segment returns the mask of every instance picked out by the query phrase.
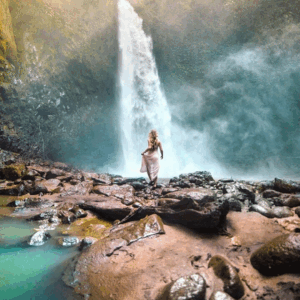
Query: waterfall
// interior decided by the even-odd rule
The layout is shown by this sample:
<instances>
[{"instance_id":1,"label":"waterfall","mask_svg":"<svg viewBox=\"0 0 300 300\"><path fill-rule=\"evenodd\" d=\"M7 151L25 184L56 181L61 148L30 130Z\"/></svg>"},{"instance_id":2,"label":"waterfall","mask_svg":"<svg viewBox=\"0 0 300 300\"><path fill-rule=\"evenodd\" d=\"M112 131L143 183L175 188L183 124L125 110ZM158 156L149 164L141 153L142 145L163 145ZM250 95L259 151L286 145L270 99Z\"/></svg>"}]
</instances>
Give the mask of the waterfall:
<instances>
[{"instance_id":1,"label":"waterfall","mask_svg":"<svg viewBox=\"0 0 300 300\"><path fill-rule=\"evenodd\" d=\"M157 130L166 155L162 163L168 166L168 171L174 163L174 157L171 139L171 117L166 99L162 91L154 57L152 51L152 40L150 36L147 36L143 30L142 24L143 20L138 16L128 1L124 0L119 0L118 4L119 20L119 46L120 50L119 67L119 77L121 104L120 120L122 132L122 143L124 158L124 167L123 174L127 176L137 176L140 167L141 159L141 152L147 148L147 142L148 134L151 129ZM166 175L166 170L161 169Z\"/></svg>"}]
</instances>

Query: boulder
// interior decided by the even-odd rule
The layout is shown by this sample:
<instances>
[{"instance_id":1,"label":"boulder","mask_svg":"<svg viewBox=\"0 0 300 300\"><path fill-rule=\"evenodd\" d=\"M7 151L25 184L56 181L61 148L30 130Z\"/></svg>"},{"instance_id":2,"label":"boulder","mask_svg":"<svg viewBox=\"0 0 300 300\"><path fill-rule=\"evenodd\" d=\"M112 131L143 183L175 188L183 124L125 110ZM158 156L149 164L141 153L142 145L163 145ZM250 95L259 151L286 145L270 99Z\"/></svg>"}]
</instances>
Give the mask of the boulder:
<instances>
[{"instance_id":1,"label":"boulder","mask_svg":"<svg viewBox=\"0 0 300 300\"><path fill-rule=\"evenodd\" d=\"M27 170L22 178L22 180L29 180L34 181L36 177L38 177L40 174L35 170Z\"/></svg>"},{"instance_id":2,"label":"boulder","mask_svg":"<svg viewBox=\"0 0 300 300\"><path fill-rule=\"evenodd\" d=\"M53 168L54 169L50 169L46 174L46 179L49 180L47 179L52 179L56 178L60 176L64 176L65 174L66 173L62 170Z\"/></svg>"},{"instance_id":3,"label":"boulder","mask_svg":"<svg viewBox=\"0 0 300 300\"><path fill-rule=\"evenodd\" d=\"M73 185L67 186L64 183L64 192L60 195L64 196L79 195L84 195L88 194L92 191L93 187L93 181L84 181L74 186Z\"/></svg>"},{"instance_id":4,"label":"boulder","mask_svg":"<svg viewBox=\"0 0 300 300\"><path fill-rule=\"evenodd\" d=\"M138 182L140 181L135 181L130 183L129 183L134 189L139 191L147 188L148 185L146 183Z\"/></svg>"},{"instance_id":5,"label":"boulder","mask_svg":"<svg viewBox=\"0 0 300 300\"><path fill-rule=\"evenodd\" d=\"M32 217L26 220L31 221L46 220L50 220L49 219L54 217L57 213L58 212L54 209L49 209L51 210L48 210Z\"/></svg>"},{"instance_id":6,"label":"boulder","mask_svg":"<svg viewBox=\"0 0 300 300\"><path fill-rule=\"evenodd\" d=\"M70 211L59 211L58 214L58 216L61 220L63 224L70 224L76 220L77 219L74 213Z\"/></svg>"},{"instance_id":7,"label":"boulder","mask_svg":"<svg viewBox=\"0 0 300 300\"><path fill-rule=\"evenodd\" d=\"M141 204L137 211L132 216L132 220L140 219L151 214L156 214L168 221L175 223L181 224L188 227L198 229L216 229L221 227L224 225L229 208L228 201L217 201L212 191L203 189L189 189L182 191L168 194L165 196L173 195L173 199L180 200L176 202L173 201L170 206L166 205L161 207L153 206L145 206ZM114 197L109 197L103 196L96 201L92 201L88 203L81 203L79 206L84 209L93 211L107 218L114 220L118 219L122 220L133 210Z\"/></svg>"},{"instance_id":8,"label":"boulder","mask_svg":"<svg viewBox=\"0 0 300 300\"><path fill-rule=\"evenodd\" d=\"M300 206L295 209L295 214L300 218Z\"/></svg>"},{"instance_id":9,"label":"boulder","mask_svg":"<svg viewBox=\"0 0 300 300\"><path fill-rule=\"evenodd\" d=\"M89 271L93 268L97 273L100 271L99 266L101 266L103 258L112 256L115 251L134 242L144 238L158 234L162 234L165 233L162 220L156 215L150 215L138 221L119 225L118 227L111 231L109 235L96 242L78 257L73 264L69 264L68 268L65 272L63 278L64 281L67 285L74 286L74 282L79 282L84 285Z\"/></svg>"},{"instance_id":10,"label":"boulder","mask_svg":"<svg viewBox=\"0 0 300 300\"><path fill-rule=\"evenodd\" d=\"M257 250L252 254L250 259L252 266L256 269L261 273L265 275L276 275L288 273L299 273L300 267L300 233L292 233L279 236L268 242L263 246Z\"/></svg>"},{"instance_id":11,"label":"boulder","mask_svg":"<svg viewBox=\"0 0 300 300\"><path fill-rule=\"evenodd\" d=\"M67 163L58 162L54 162L53 165L54 168L63 170L69 172L70 172L72 168L70 168L72 167L66 164Z\"/></svg>"},{"instance_id":12,"label":"boulder","mask_svg":"<svg viewBox=\"0 0 300 300\"><path fill-rule=\"evenodd\" d=\"M79 250L83 250L89 247L97 241L97 239L92 237L86 237L83 239L82 240L79 246Z\"/></svg>"},{"instance_id":13,"label":"boulder","mask_svg":"<svg viewBox=\"0 0 300 300\"><path fill-rule=\"evenodd\" d=\"M213 256L209 262L208 267L212 267L216 276L222 280L224 284L224 291L228 294L235 299L239 299L243 296L245 292L244 287L241 281L237 271L231 264L228 260L221 256L217 255Z\"/></svg>"},{"instance_id":14,"label":"boulder","mask_svg":"<svg viewBox=\"0 0 300 300\"><path fill-rule=\"evenodd\" d=\"M131 184L129 183L136 182L140 182L144 184L146 184L147 183L144 177L141 177L137 178L128 178L121 180L123 181L118 182L118 185Z\"/></svg>"},{"instance_id":15,"label":"boulder","mask_svg":"<svg viewBox=\"0 0 300 300\"><path fill-rule=\"evenodd\" d=\"M172 283L168 292L167 299L170 300L205 300L206 288L206 283L204 279L201 275L197 274L193 274L188 276L178 278L175 282Z\"/></svg>"},{"instance_id":16,"label":"boulder","mask_svg":"<svg viewBox=\"0 0 300 300\"><path fill-rule=\"evenodd\" d=\"M284 193L293 193L300 192L300 183L294 181L281 179L275 178L274 181L274 189L277 191Z\"/></svg>"},{"instance_id":17,"label":"boulder","mask_svg":"<svg viewBox=\"0 0 300 300\"><path fill-rule=\"evenodd\" d=\"M70 209L71 212L73 212L76 218L83 218L87 216L87 212L86 212L78 206L77 205Z\"/></svg>"},{"instance_id":18,"label":"boulder","mask_svg":"<svg viewBox=\"0 0 300 300\"><path fill-rule=\"evenodd\" d=\"M132 199L134 196L134 188L130 185L126 184L121 186L115 185L108 186L106 185L100 185L94 186L92 192L101 195L109 196L108 197L112 196L116 196L117 198L124 199Z\"/></svg>"},{"instance_id":19,"label":"boulder","mask_svg":"<svg viewBox=\"0 0 300 300\"><path fill-rule=\"evenodd\" d=\"M50 180L45 180L39 181L34 183L30 192L31 195L43 193L43 194L47 193L51 193L52 194L61 192L62 189L60 185L61 185L61 182L57 179L48 179Z\"/></svg>"},{"instance_id":20,"label":"boulder","mask_svg":"<svg viewBox=\"0 0 300 300\"><path fill-rule=\"evenodd\" d=\"M62 237L58 238L58 244L61 246L65 247L69 247L74 246L80 243L80 241L77 237L73 236L69 236L65 237Z\"/></svg>"},{"instance_id":21,"label":"boulder","mask_svg":"<svg viewBox=\"0 0 300 300\"><path fill-rule=\"evenodd\" d=\"M275 215L272 209L261 205L255 204L253 205L249 208L250 213L251 212L257 212L264 216L268 218L274 218L275 216Z\"/></svg>"},{"instance_id":22,"label":"boulder","mask_svg":"<svg viewBox=\"0 0 300 300\"><path fill-rule=\"evenodd\" d=\"M293 216L295 214L292 211L289 207L285 206L286 207L274 207L272 210L274 214L275 217L278 218L285 218Z\"/></svg>"},{"instance_id":23,"label":"boulder","mask_svg":"<svg viewBox=\"0 0 300 300\"><path fill-rule=\"evenodd\" d=\"M14 196L18 196L26 194L25 186L21 183L21 184L11 184L7 182L5 182L0 184L0 195L7 195Z\"/></svg>"},{"instance_id":24,"label":"boulder","mask_svg":"<svg viewBox=\"0 0 300 300\"><path fill-rule=\"evenodd\" d=\"M300 195L282 194L281 195L280 197L273 198L274 200L274 204L278 206L287 206L291 208L295 207L300 206Z\"/></svg>"},{"instance_id":25,"label":"boulder","mask_svg":"<svg viewBox=\"0 0 300 300\"><path fill-rule=\"evenodd\" d=\"M270 198L279 197L281 196L281 192L280 192L273 190L268 189L268 190L263 191L262 195L263 195L264 198Z\"/></svg>"},{"instance_id":26,"label":"boulder","mask_svg":"<svg viewBox=\"0 0 300 300\"><path fill-rule=\"evenodd\" d=\"M167 198L171 198L181 200L191 201L195 201L198 205L206 204L207 203L215 200L216 198L215 193L209 189L199 188L192 188L190 189L186 189L166 194L164 197Z\"/></svg>"},{"instance_id":27,"label":"boulder","mask_svg":"<svg viewBox=\"0 0 300 300\"><path fill-rule=\"evenodd\" d=\"M38 173L42 178L48 171L49 173L50 168L46 166L36 165L30 165L32 166L27 166L27 170L33 170L37 172L38 172Z\"/></svg>"},{"instance_id":28,"label":"boulder","mask_svg":"<svg viewBox=\"0 0 300 300\"><path fill-rule=\"evenodd\" d=\"M3 174L5 178L5 179L10 180L15 180L22 177L24 174L26 169L25 168L25 164L10 164L12 165L7 165L3 167L1 171Z\"/></svg>"},{"instance_id":29,"label":"boulder","mask_svg":"<svg viewBox=\"0 0 300 300\"><path fill-rule=\"evenodd\" d=\"M210 297L209 300L234 300L234 298L233 298L229 295L226 293L219 291L214 292Z\"/></svg>"},{"instance_id":30,"label":"boulder","mask_svg":"<svg viewBox=\"0 0 300 300\"><path fill-rule=\"evenodd\" d=\"M31 236L28 242L29 245L32 246L40 246L44 245L46 241L50 238L51 238L51 235L47 232L43 230L40 230Z\"/></svg>"}]
</instances>

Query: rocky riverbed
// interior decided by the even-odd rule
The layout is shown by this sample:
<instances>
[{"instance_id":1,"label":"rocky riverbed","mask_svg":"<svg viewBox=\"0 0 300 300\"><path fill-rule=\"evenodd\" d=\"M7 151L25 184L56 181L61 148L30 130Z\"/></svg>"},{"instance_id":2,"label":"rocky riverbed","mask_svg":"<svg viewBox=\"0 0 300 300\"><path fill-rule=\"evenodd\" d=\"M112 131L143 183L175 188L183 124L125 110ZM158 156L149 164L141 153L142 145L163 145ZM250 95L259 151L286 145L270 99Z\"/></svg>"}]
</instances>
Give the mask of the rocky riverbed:
<instances>
[{"instance_id":1,"label":"rocky riverbed","mask_svg":"<svg viewBox=\"0 0 300 300\"><path fill-rule=\"evenodd\" d=\"M155 300L174 299L300 299L300 182L276 179L269 181L247 181L228 179L215 180L210 172L200 171L161 181L155 189L142 178L124 178L118 175L89 173L63 163L38 160L25 160L11 152L1 151L0 182L0 193L2 201L2 214L36 223L36 233L23 242L33 247L42 247L53 238L60 247L78 247L78 255L70 261L63 275L63 281L86 299L151 299ZM59 232L54 236L52 230Z\"/></svg>"}]
</instances>

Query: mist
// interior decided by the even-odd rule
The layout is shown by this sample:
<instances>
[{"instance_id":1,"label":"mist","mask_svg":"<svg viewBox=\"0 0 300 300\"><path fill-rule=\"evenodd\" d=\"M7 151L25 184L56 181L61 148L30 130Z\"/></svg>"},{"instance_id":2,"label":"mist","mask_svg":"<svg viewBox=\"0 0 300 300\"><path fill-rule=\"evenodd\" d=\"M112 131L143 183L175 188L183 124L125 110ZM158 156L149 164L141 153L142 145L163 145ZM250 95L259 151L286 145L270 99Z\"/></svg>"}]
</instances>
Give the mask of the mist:
<instances>
[{"instance_id":1,"label":"mist","mask_svg":"<svg viewBox=\"0 0 300 300\"><path fill-rule=\"evenodd\" d=\"M144 31L153 39L153 53L161 84L161 89L167 101L171 116L171 137L176 159L171 170L166 160L162 160L160 175L164 177L176 176L180 173L207 170L217 177L233 177L257 179L278 177L293 178L299 177L300 157L300 133L299 129L300 103L299 99L300 91L300 14L296 1L186 1L165 0L160 2L150 1L130 1L138 15L142 18ZM72 163L76 166L95 171L117 173L124 172L125 158L121 142L120 105L118 25L116 2L98 1L72 1L62 0L55 3L32 1L27 10L19 7L20 3L11 0L14 29L18 26L20 19L28 23L28 17L35 20L14 34L19 51L20 75L16 78L13 97L23 102L29 117L32 112L36 123L35 142L45 157ZM28 123L33 122L31 116L22 121L15 113L14 118L25 138L30 136ZM138 172L123 175L140 176Z\"/></svg>"}]
</instances>

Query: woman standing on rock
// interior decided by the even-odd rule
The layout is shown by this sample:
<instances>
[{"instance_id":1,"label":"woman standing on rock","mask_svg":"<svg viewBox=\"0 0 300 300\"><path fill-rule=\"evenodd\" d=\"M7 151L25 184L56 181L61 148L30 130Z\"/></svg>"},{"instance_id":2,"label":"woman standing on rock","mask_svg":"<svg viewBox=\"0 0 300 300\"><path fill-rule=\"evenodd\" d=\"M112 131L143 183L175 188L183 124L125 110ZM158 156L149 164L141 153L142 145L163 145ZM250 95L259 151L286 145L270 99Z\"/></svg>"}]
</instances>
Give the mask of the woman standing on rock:
<instances>
[{"instance_id":1,"label":"woman standing on rock","mask_svg":"<svg viewBox=\"0 0 300 300\"><path fill-rule=\"evenodd\" d=\"M158 138L158 134L156 130L155 131L154 129L150 131L148 139L148 147L145 151L141 153L142 155L142 164L140 172L147 172L151 185L153 182L153 186L156 187L157 183L159 168L159 157L158 148L160 149L161 157L162 160L163 158L163 149L161 143Z\"/></svg>"}]
</instances>

